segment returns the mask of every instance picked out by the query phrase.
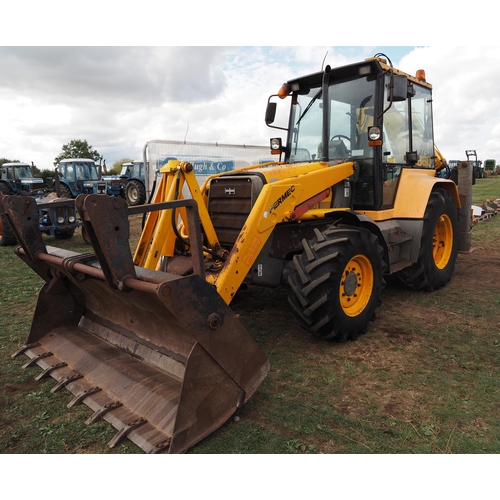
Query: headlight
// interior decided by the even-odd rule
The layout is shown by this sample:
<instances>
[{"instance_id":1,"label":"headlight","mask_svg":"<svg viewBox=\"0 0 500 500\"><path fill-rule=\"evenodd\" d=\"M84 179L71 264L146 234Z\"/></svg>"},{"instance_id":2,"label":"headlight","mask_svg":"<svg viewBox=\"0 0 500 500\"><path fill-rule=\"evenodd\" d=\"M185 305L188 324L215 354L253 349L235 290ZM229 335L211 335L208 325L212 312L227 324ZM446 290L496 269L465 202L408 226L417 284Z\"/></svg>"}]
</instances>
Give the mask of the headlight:
<instances>
[{"instance_id":1,"label":"headlight","mask_svg":"<svg viewBox=\"0 0 500 500\"><path fill-rule=\"evenodd\" d=\"M376 126L373 126L369 128L369 133L368 131L369 137L369 138L371 141L375 141L380 140L381 136L380 128Z\"/></svg>"},{"instance_id":2,"label":"headlight","mask_svg":"<svg viewBox=\"0 0 500 500\"><path fill-rule=\"evenodd\" d=\"M59 216L58 218L57 216L57 223L59 224L63 224L65 221L64 217Z\"/></svg>"},{"instance_id":3,"label":"headlight","mask_svg":"<svg viewBox=\"0 0 500 500\"><path fill-rule=\"evenodd\" d=\"M271 154L280 154L282 151L282 143L281 138L271 138L270 141Z\"/></svg>"},{"instance_id":4,"label":"headlight","mask_svg":"<svg viewBox=\"0 0 500 500\"><path fill-rule=\"evenodd\" d=\"M68 219L70 223L74 223L76 219L75 218L74 216L70 216Z\"/></svg>"},{"instance_id":5,"label":"headlight","mask_svg":"<svg viewBox=\"0 0 500 500\"><path fill-rule=\"evenodd\" d=\"M368 135L369 143L368 141L369 146L381 146L382 144L382 135L380 127L376 126L371 126L368 130Z\"/></svg>"}]
</instances>

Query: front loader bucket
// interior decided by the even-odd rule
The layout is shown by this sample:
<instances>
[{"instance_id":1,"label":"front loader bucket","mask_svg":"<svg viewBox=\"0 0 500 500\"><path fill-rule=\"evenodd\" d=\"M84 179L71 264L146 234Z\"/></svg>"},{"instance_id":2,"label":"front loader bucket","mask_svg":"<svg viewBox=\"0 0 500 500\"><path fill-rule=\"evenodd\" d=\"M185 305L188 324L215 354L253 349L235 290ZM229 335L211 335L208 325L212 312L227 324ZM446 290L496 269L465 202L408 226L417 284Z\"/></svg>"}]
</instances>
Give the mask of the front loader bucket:
<instances>
[{"instance_id":1,"label":"front loader bucket","mask_svg":"<svg viewBox=\"0 0 500 500\"><path fill-rule=\"evenodd\" d=\"M26 198L2 197L3 209L21 244L15 252L46 281L40 293L27 343L13 356L24 353L29 359L25 366L37 365L43 370L35 377L39 380L49 376L57 380L52 392L64 387L75 395L68 407L83 403L94 410L88 424L103 418L119 431L108 445L114 446L126 437L146 452L184 452L223 424L255 391L267 374L269 366L266 356L215 290L198 274L183 277L133 266L128 241L128 217L124 200L98 195L90 195L77 198L77 207L94 247L95 254L80 254L45 246L37 226L32 221L34 209ZM196 207L190 206L196 217Z\"/></svg>"}]
</instances>

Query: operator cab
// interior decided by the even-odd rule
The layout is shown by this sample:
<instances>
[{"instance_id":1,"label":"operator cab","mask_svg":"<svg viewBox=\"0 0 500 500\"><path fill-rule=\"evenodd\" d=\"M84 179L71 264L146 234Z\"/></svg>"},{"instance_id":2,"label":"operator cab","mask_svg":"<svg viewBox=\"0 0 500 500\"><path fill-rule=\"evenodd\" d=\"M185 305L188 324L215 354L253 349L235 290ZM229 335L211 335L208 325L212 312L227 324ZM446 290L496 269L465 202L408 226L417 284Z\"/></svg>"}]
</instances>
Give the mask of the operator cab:
<instances>
[{"instance_id":1,"label":"operator cab","mask_svg":"<svg viewBox=\"0 0 500 500\"><path fill-rule=\"evenodd\" d=\"M360 210L377 210L393 207L397 185L403 168L434 168L434 152L431 86L423 79L409 76L395 69L383 59L376 57L360 63L333 69L328 67L323 71L284 83L277 96L270 96L265 121L269 126L287 131L286 145L282 144L280 139L271 139L271 150L276 154L284 154L285 162L324 161L333 164L355 161L355 173L349 181L354 188L353 208ZM290 101L289 121L287 127L273 126L278 103L273 101L272 97L277 97Z\"/></svg>"}]
</instances>

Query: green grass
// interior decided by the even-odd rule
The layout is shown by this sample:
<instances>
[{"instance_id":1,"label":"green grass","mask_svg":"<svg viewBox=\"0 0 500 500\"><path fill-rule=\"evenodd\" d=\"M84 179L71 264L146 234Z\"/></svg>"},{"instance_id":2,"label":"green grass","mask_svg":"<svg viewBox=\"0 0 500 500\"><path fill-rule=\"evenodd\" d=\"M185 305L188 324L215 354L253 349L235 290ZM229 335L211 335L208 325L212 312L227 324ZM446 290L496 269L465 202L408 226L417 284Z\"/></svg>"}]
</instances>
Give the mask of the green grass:
<instances>
[{"instance_id":1,"label":"green grass","mask_svg":"<svg viewBox=\"0 0 500 500\"><path fill-rule=\"evenodd\" d=\"M188 452L194 454L497 454L500 450L500 289L498 285L500 262L500 216L472 227L473 253L459 255L456 272L449 285L433 293L418 293L390 283L384 293L382 305L367 334L354 342L338 344L321 341L301 329L290 313L287 303L287 289L268 290L251 287L240 293L231 306L270 359L270 373L249 402L221 427ZM140 453L137 447L127 441L112 451L105 446L115 431L107 424L84 425L91 411L83 406L67 410L66 405L72 397L66 392L50 393L51 381L37 382L32 379L37 369L21 370L24 361L9 357L26 339L42 280L7 248L0 247L0 268L2 275L0 295L0 453ZM474 203L500 198L500 179L478 179L473 192ZM77 235L63 244L80 252L89 251Z\"/></svg>"},{"instance_id":2,"label":"green grass","mask_svg":"<svg viewBox=\"0 0 500 500\"><path fill-rule=\"evenodd\" d=\"M492 201L500 198L500 176L488 178L480 179L476 179L476 183L473 187L472 194L472 203L479 205L483 203L488 199Z\"/></svg>"}]
</instances>

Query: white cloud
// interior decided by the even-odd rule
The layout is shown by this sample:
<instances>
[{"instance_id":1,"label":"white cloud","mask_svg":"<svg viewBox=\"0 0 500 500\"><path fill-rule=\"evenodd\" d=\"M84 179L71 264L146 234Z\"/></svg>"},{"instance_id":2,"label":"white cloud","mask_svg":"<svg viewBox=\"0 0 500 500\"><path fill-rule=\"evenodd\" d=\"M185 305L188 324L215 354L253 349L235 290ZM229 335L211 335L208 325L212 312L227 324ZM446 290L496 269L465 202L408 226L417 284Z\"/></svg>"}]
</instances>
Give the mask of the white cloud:
<instances>
[{"instance_id":1,"label":"white cloud","mask_svg":"<svg viewBox=\"0 0 500 500\"><path fill-rule=\"evenodd\" d=\"M408 47L331 47L325 45L300 47L192 47L0 47L0 105L3 111L0 126L0 157L34 162L41 168L51 168L53 159L59 154L63 145L74 139L85 139L107 159L108 166L122 157L140 157L144 143L156 139L184 140L199 141L268 145L268 138L277 133L264 125L264 114L268 96L277 92L283 82L294 77L320 70L323 65L335 66L357 61L383 50L397 67L412 74L423 67L434 89L434 117L437 146L448 159L464 159L466 149L476 149L481 160L491 157L500 159L500 100L495 86L500 76L500 53L496 47L456 47L450 46Z\"/></svg>"},{"instance_id":2,"label":"white cloud","mask_svg":"<svg viewBox=\"0 0 500 500\"><path fill-rule=\"evenodd\" d=\"M500 101L496 82L500 81L500 53L497 47L474 47L433 46L416 49L401 59L400 69L413 74L419 68L425 69L427 79L433 86L433 99L435 134L435 140L440 150L447 159L466 159L465 150L476 149L479 159L500 158L500 144L490 140L500 123Z\"/></svg>"}]
</instances>

